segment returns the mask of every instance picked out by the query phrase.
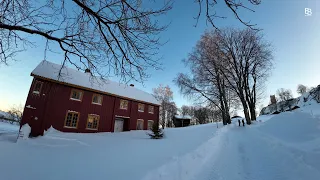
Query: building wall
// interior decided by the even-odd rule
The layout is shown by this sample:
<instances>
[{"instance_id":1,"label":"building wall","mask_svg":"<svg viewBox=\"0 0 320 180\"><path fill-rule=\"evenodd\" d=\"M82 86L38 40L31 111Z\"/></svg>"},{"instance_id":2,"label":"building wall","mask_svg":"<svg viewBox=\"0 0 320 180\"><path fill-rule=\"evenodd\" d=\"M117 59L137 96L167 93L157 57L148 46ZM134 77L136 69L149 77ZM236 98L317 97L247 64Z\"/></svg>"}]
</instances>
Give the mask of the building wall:
<instances>
[{"instance_id":1,"label":"building wall","mask_svg":"<svg viewBox=\"0 0 320 180\"><path fill-rule=\"evenodd\" d=\"M75 88L35 78L32 82L25 106L30 106L31 108L25 107L21 125L28 123L32 128L32 134L37 135L42 134L42 132L52 126L56 129L65 132L79 132L83 133L98 132L114 132L114 125L115 117L125 117L125 130L135 130L136 128L137 119L144 119L144 129L147 129L147 124L148 120L158 121L159 116L158 107L154 105L154 114L148 113L148 104L145 103L145 112L138 112L138 102L132 100L128 100L128 109L124 110L120 109L120 102L121 98L109 95L102 95L103 97L102 105L92 104L92 95L98 93L80 89L83 93L82 101L75 101L70 99L71 90ZM76 129L63 127L68 110L79 112L80 114L78 121L78 126ZM88 114L96 114L100 116L99 125L98 130L90 130L86 129ZM33 90L36 80L43 82L40 94L38 95L33 94ZM38 120L34 120L36 116Z\"/></svg>"}]
</instances>

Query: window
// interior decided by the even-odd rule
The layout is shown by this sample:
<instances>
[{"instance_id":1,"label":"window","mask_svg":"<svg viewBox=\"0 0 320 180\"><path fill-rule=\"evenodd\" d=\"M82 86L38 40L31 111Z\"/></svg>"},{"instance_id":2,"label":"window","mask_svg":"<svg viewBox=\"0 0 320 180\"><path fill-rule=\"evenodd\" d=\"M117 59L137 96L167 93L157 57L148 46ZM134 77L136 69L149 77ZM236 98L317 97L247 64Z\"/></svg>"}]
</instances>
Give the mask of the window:
<instances>
[{"instance_id":1,"label":"window","mask_svg":"<svg viewBox=\"0 0 320 180\"><path fill-rule=\"evenodd\" d=\"M152 127L154 123L154 121L152 120L148 120L148 128L149 130L153 128Z\"/></svg>"},{"instance_id":2,"label":"window","mask_svg":"<svg viewBox=\"0 0 320 180\"><path fill-rule=\"evenodd\" d=\"M86 128L89 129L93 129L97 130L98 129L100 116L99 115L89 114L88 117L87 121L87 125Z\"/></svg>"},{"instance_id":3,"label":"window","mask_svg":"<svg viewBox=\"0 0 320 180\"><path fill-rule=\"evenodd\" d=\"M71 100L81 101L82 99L83 92L79 90L72 89L70 97Z\"/></svg>"},{"instance_id":4,"label":"window","mask_svg":"<svg viewBox=\"0 0 320 180\"><path fill-rule=\"evenodd\" d=\"M72 111L68 111L66 117L64 126L70 128L77 128L78 121L79 117L79 113L77 112Z\"/></svg>"},{"instance_id":5,"label":"window","mask_svg":"<svg viewBox=\"0 0 320 180\"><path fill-rule=\"evenodd\" d=\"M128 107L128 101L126 100L120 100L120 109L127 109Z\"/></svg>"},{"instance_id":6,"label":"window","mask_svg":"<svg viewBox=\"0 0 320 180\"><path fill-rule=\"evenodd\" d=\"M149 112L151 114L155 113L154 112L154 106L149 105L148 113Z\"/></svg>"},{"instance_id":7,"label":"window","mask_svg":"<svg viewBox=\"0 0 320 180\"><path fill-rule=\"evenodd\" d=\"M144 104L139 103L138 106L138 111L140 112L144 112Z\"/></svg>"},{"instance_id":8,"label":"window","mask_svg":"<svg viewBox=\"0 0 320 180\"><path fill-rule=\"evenodd\" d=\"M136 130L143 130L144 126L144 120L140 119L138 119L137 122Z\"/></svg>"},{"instance_id":9,"label":"window","mask_svg":"<svg viewBox=\"0 0 320 180\"><path fill-rule=\"evenodd\" d=\"M40 94L40 93L42 86L42 82L38 81L35 81L33 92L35 94Z\"/></svg>"},{"instance_id":10,"label":"window","mask_svg":"<svg viewBox=\"0 0 320 180\"><path fill-rule=\"evenodd\" d=\"M98 94L94 94L92 98L92 104L95 104L102 105L103 96Z\"/></svg>"}]
</instances>

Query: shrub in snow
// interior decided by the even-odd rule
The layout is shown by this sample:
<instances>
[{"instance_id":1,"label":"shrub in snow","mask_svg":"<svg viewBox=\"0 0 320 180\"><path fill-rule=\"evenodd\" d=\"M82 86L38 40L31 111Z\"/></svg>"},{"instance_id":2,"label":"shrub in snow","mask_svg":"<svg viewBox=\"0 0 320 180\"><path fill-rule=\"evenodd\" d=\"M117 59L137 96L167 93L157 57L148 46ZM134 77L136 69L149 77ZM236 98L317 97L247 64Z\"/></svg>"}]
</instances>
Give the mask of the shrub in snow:
<instances>
[{"instance_id":1,"label":"shrub in snow","mask_svg":"<svg viewBox=\"0 0 320 180\"><path fill-rule=\"evenodd\" d=\"M151 129L149 129L153 132L147 134L152 138L150 139L159 139L163 138L164 132L163 133L162 129L159 128L159 124L157 123L153 123L153 125Z\"/></svg>"}]
</instances>

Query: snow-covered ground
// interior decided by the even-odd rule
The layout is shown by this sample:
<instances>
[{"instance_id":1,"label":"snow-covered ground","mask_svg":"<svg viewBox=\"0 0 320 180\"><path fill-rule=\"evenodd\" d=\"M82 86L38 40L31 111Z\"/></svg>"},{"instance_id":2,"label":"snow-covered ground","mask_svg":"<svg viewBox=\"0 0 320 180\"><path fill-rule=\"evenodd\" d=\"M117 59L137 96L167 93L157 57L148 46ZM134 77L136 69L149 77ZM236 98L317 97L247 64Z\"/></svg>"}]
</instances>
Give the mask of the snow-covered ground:
<instances>
[{"instance_id":1,"label":"snow-covered ground","mask_svg":"<svg viewBox=\"0 0 320 180\"><path fill-rule=\"evenodd\" d=\"M4 145L1 144L2 141L16 142L19 130L19 126L15 124L12 124L0 119L0 150ZM0 174L0 178L1 180L1 176ZM1 149L0 152L1 154ZM1 158L0 160L1 162ZM1 169L0 171L1 173Z\"/></svg>"},{"instance_id":2,"label":"snow-covered ground","mask_svg":"<svg viewBox=\"0 0 320 180\"><path fill-rule=\"evenodd\" d=\"M64 180L75 179L79 180L96 179L132 180L143 179L151 171L161 166L170 162L175 162L178 158L183 156L188 153L193 152L200 146L215 136L215 132L217 131L216 124L208 124L184 128L168 129L166 132L166 138L159 140L152 140L146 135L146 131L136 131L116 133L80 134L54 132L48 132L46 136L38 138L25 140L19 140L17 144L10 141L0 141L0 179L20 180L22 179L45 180ZM194 167L189 165L191 169Z\"/></svg>"},{"instance_id":3,"label":"snow-covered ground","mask_svg":"<svg viewBox=\"0 0 320 180\"><path fill-rule=\"evenodd\" d=\"M151 140L145 135L146 131L135 131L120 133L79 134L67 133L62 133L52 130L43 137L25 140L19 140L17 144L10 141L0 140L0 179L13 180L27 179L40 180L65 180L69 179L86 180L114 179L119 180L222 180L284 180L319 179L320 175L320 104L313 104L290 112L286 112L276 115L261 116L251 126L239 127L236 122L224 127L219 122L219 129L215 123L211 124L194 126L184 128L166 129L166 138L159 140Z\"/></svg>"},{"instance_id":4,"label":"snow-covered ground","mask_svg":"<svg viewBox=\"0 0 320 180\"><path fill-rule=\"evenodd\" d=\"M0 122L0 133L14 133L19 131L19 126L14 124L12 124L5 122Z\"/></svg>"}]
</instances>

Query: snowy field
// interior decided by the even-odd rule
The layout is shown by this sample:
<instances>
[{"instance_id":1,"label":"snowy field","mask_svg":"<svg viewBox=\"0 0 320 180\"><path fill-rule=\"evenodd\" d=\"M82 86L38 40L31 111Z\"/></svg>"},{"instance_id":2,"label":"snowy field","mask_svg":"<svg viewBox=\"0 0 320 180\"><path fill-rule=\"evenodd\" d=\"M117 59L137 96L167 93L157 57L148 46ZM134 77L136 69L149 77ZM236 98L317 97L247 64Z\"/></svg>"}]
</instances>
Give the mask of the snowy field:
<instances>
[{"instance_id":1,"label":"snowy field","mask_svg":"<svg viewBox=\"0 0 320 180\"><path fill-rule=\"evenodd\" d=\"M2 122L0 119L0 133L17 133L19 130L19 126L14 124L11 124L7 122Z\"/></svg>"},{"instance_id":2,"label":"snowy field","mask_svg":"<svg viewBox=\"0 0 320 180\"><path fill-rule=\"evenodd\" d=\"M272 180L299 180L303 179L316 180L320 178L320 104L313 104L290 112L282 113L278 115L262 116L250 126L238 127L235 121L230 125L223 127L221 123L218 128L213 124L194 126L185 128L167 129L165 138L160 140L151 140L145 135L146 131L135 131L120 133L79 134L63 133L52 130L43 137L25 140L20 140L16 143L0 139L0 179L11 180L31 179L36 180L67 180L71 179L84 180L98 180L102 179L119 180Z\"/></svg>"}]
</instances>

